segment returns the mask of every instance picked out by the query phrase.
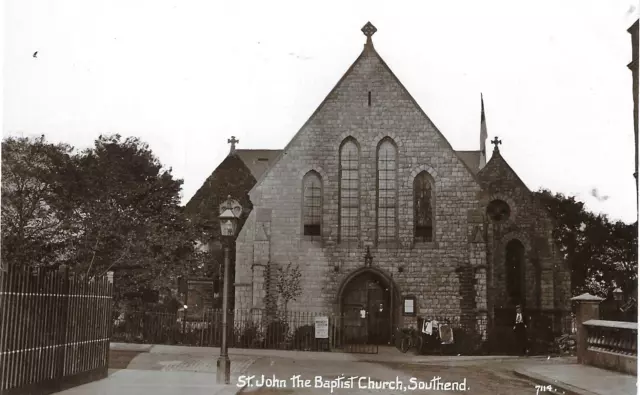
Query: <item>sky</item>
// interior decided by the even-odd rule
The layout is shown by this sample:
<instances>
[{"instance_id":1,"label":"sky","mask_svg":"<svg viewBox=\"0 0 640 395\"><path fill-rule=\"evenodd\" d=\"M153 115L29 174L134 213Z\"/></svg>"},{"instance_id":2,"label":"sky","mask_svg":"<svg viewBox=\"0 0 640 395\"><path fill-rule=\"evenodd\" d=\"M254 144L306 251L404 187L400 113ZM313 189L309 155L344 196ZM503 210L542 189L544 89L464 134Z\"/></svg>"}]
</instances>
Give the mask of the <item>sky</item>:
<instances>
[{"instance_id":1,"label":"sky","mask_svg":"<svg viewBox=\"0 0 640 395\"><path fill-rule=\"evenodd\" d=\"M283 149L359 55L366 40L360 29L369 20L378 28L372 40L378 52L456 150L479 150L480 93L483 93L489 138L499 136L501 153L532 191L541 187L578 197L592 211L631 223L636 217L634 158L632 76L627 64L631 61L631 38L627 30L640 14L634 0L448 1L324 1L68 0L4 0L2 136L46 136L49 141L69 143L79 149L88 148L101 133L138 137L147 142L160 161L184 182L182 197L185 204L229 152L228 138L236 136L242 149Z\"/></svg>"}]
</instances>

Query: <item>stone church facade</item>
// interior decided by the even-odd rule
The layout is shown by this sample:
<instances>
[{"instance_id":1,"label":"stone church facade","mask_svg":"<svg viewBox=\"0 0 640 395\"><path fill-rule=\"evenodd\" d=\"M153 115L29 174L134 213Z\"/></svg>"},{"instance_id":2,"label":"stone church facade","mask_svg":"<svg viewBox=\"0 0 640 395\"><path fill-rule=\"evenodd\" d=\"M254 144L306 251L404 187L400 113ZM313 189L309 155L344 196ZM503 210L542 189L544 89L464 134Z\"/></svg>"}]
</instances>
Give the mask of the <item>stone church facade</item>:
<instances>
[{"instance_id":1,"label":"stone church facade","mask_svg":"<svg viewBox=\"0 0 640 395\"><path fill-rule=\"evenodd\" d=\"M491 160L485 161L486 126L482 110L480 151L455 151L373 47L372 36L376 29L369 23L362 29L368 39L361 54L285 149L271 156L248 195L253 206L236 240L235 269L235 309L266 310L267 295L275 295L274 279L275 269L291 262L298 265L302 273L302 295L287 306L291 310L341 315L356 323L366 320L371 340L386 344L396 327L414 326L418 317L453 316L473 327L484 339L499 320L497 312L521 304L530 310L564 314L570 307L570 273L552 239L553 219L500 154L497 138Z\"/></svg>"}]
</instances>

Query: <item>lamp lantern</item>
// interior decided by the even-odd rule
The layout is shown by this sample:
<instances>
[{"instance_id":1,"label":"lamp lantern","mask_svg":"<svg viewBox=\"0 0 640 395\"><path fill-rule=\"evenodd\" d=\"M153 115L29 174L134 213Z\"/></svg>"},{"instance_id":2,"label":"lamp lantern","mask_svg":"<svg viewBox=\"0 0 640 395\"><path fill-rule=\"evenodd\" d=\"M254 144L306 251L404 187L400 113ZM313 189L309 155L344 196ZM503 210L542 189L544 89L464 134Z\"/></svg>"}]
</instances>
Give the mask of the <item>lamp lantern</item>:
<instances>
[{"instance_id":1,"label":"lamp lantern","mask_svg":"<svg viewBox=\"0 0 640 395\"><path fill-rule=\"evenodd\" d=\"M234 237L237 229L238 219L235 215L230 209L225 209L219 217L220 221L221 235L224 237Z\"/></svg>"}]
</instances>

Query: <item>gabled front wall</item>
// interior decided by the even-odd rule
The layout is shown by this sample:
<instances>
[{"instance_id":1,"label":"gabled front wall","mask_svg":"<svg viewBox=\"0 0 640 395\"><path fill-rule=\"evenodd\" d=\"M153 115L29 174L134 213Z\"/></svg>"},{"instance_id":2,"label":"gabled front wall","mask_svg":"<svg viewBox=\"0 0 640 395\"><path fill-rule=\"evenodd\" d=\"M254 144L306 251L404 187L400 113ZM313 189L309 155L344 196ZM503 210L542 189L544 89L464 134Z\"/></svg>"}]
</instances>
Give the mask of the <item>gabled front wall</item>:
<instances>
[{"instance_id":1,"label":"gabled front wall","mask_svg":"<svg viewBox=\"0 0 640 395\"><path fill-rule=\"evenodd\" d=\"M371 246L373 265L392 278L402 295L416 295L419 315L472 313L486 299L475 292L471 261L476 265L484 265L484 247L470 251L470 238L474 229L469 220L478 210L479 185L448 144L374 52L366 50L320 108L292 141L280 158L250 194L255 207L237 240L236 304L243 308L263 307L264 288L262 284L268 264L273 267L291 262L299 264L302 271L303 295L295 302L289 304L290 310L321 311L338 311L338 289L345 278L356 269L363 267L366 246ZM376 148L384 137L392 138L398 149L398 200L399 248L376 247ZM348 246L338 243L339 167L339 147L346 137L354 137L360 148L360 243ZM427 170L435 181L435 238L433 243L413 245L413 179L422 170ZM311 169L322 175L323 186L322 207L323 212L322 241L307 241L302 235L302 178ZM371 92L372 104L368 106L368 92Z\"/></svg>"},{"instance_id":2,"label":"gabled front wall","mask_svg":"<svg viewBox=\"0 0 640 395\"><path fill-rule=\"evenodd\" d=\"M507 303L505 249L508 242L515 239L521 242L525 248L525 307L530 309L559 310L568 310L570 306L570 274L567 264L561 257L553 238L553 221L548 211L536 200L534 195L522 182L500 154L494 152L494 156L478 174L486 194L487 203L495 199L502 200L509 204L511 211L509 220L502 223L494 223L487 218L488 241L487 256L491 270L489 274L489 306L497 308L514 308Z\"/></svg>"}]
</instances>

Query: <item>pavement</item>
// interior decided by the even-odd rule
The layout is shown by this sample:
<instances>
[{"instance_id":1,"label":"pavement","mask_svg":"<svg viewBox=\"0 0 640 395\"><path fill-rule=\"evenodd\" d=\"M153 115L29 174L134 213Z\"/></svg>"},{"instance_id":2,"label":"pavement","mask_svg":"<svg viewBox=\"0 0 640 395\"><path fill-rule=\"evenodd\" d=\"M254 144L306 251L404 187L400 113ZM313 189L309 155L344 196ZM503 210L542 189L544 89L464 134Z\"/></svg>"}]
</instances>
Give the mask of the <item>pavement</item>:
<instances>
[{"instance_id":1,"label":"pavement","mask_svg":"<svg viewBox=\"0 0 640 395\"><path fill-rule=\"evenodd\" d=\"M365 362L397 362L426 363L437 361L484 361L488 360L501 361L518 360L520 356L498 356L494 355L474 356L462 356L415 355L411 353L403 354L394 347L380 346L377 354L332 352L286 351L281 350L261 349L228 348L228 355L240 357L278 357L298 359L302 360L311 359L318 361L342 361ZM220 353L220 348L212 347L174 346L118 343L111 343L111 351L145 353L154 354L204 356L217 359Z\"/></svg>"},{"instance_id":2,"label":"pavement","mask_svg":"<svg viewBox=\"0 0 640 395\"><path fill-rule=\"evenodd\" d=\"M566 364L523 366L513 370L518 377L526 378L545 387L548 392L570 395L628 395L637 393L637 376L630 375L579 364L575 362Z\"/></svg>"},{"instance_id":3,"label":"pavement","mask_svg":"<svg viewBox=\"0 0 640 395\"><path fill-rule=\"evenodd\" d=\"M60 395L144 395L148 394L159 395L174 395L178 394L199 395L234 395L242 389L234 386L217 384L215 374L193 372L159 371L131 369L114 370L110 369L108 378L76 387L56 393Z\"/></svg>"},{"instance_id":4,"label":"pavement","mask_svg":"<svg viewBox=\"0 0 640 395\"><path fill-rule=\"evenodd\" d=\"M362 354L335 352L314 352L247 349L229 349L231 364L231 385L216 384L216 362L220 352L219 348L111 343L109 376L105 379L67 390L59 393L64 395L103 394L134 395L151 393L155 395L182 394L234 395L243 392L253 395L282 394L328 394L332 392L392 395L405 392L411 383L423 383L423 392L430 381L436 378L442 383L447 382L473 394L513 394L518 393L592 395L596 394L619 395L635 394L637 390L637 377L577 364L575 357L552 358L547 357L481 356L417 356L410 353L404 354L392 347L380 347L378 354ZM349 377L367 377L364 388L344 388ZM380 383L402 382L405 388L376 388ZM427 391L433 394L443 394L452 392L439 387ZM270 389L260 382L267 379Z\"/></svg>"}]
</instances>

